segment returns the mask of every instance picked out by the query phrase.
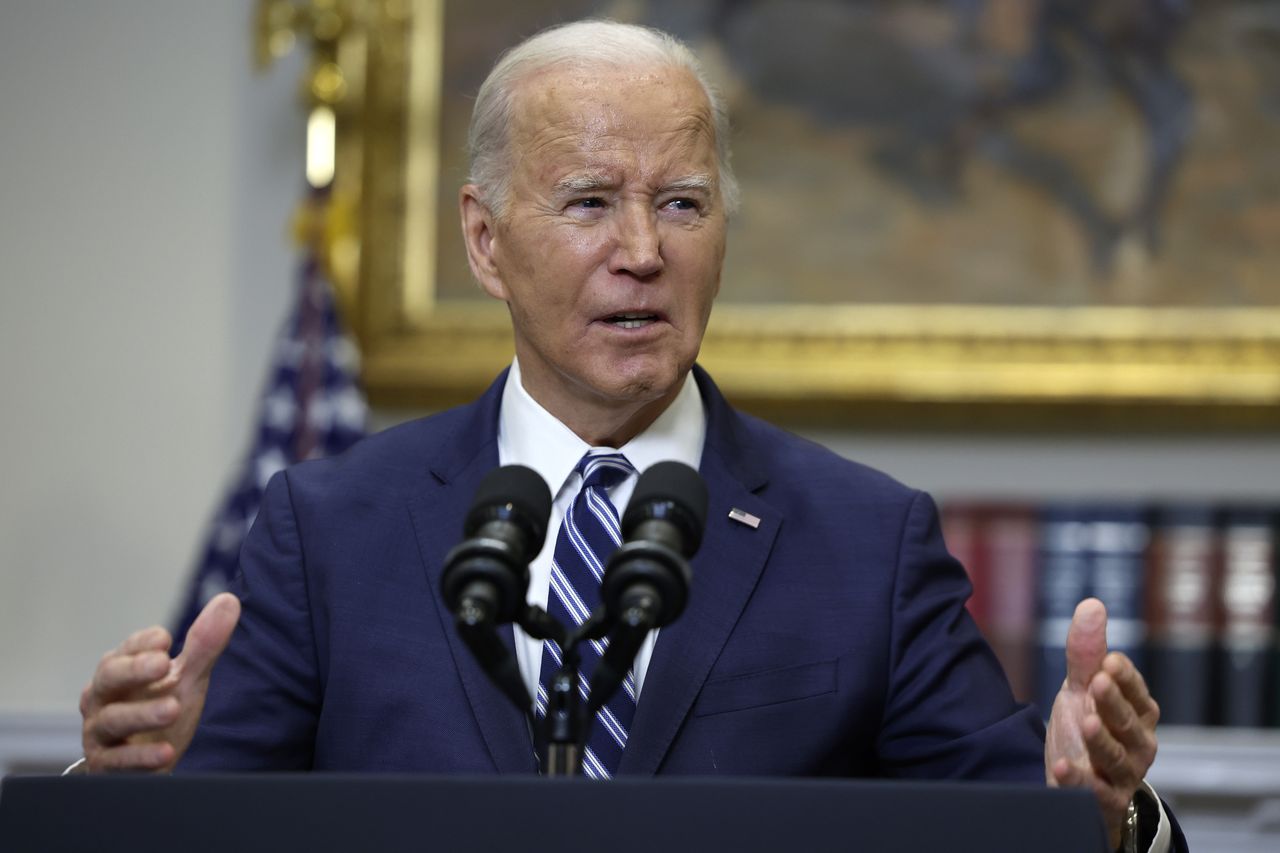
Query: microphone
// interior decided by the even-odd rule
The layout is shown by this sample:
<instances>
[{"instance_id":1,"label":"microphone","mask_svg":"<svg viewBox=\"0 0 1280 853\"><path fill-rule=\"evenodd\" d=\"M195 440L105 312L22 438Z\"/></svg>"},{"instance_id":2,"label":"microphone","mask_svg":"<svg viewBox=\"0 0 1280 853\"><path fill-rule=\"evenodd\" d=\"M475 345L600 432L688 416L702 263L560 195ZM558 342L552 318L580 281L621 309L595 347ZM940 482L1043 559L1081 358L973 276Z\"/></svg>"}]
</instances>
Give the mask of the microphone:
<instances>
[{"instance_id":1,"label":"microphone","mask_svg":"<svg viewBox=\"0 0 1280 853\"><path fill-rule=\"evenodd\" d=\"M464 523L464 541L447 553L441 583L444 599L455 619L460 636L497 686L526 714L533 705L515 660L498 635L497 625L513 621L524 607L529 581L528 565L543 546L552 501L548 487L538 474L525 466L502 466L486 475L476 493Z\"/></svg>"},{"instance_id":2,"label":"microphone","mask_svg":"<svg viewBox=\"0 0 1280 853\"><path fill-rule=\"evenodd\" d=\"M621 684L649 630L669 624L684 610L692 577L688 560L698 549L705 526L708 498L705 485L694 468L671 460L653 465L641 475L620 524L624 542L609 558L600 590L607 623L612 626L608 646L593 672L587 712L588 718L605 705Z\"/></svg>"},{"instance_id":3,"label":"microphone","mask_svg":"<svg viewBox=\"0 0 1280 853\"><path fill-rule=\"evenodd\" d=\"M513 465L497 468L486 475L475 495L464 524L464 540L446 555L442 583L445 602L462 625L494 625L513 621L525 604L529 579L528 565L543 547L552 500L548 487L537 472L524 466Z\"/></svg>"},{"instance_id":4,"label":"microphone","mask_svg":"<svg viewBox=\"0 0 1280 853\"><path fill-rule=\"evenodd\" d=\"M601 598L612 623L621 618L632 607L641 606L653 621L649 627L660 627L676 619L684 609L692 572L687 561L698 550L705 526L708 498L705 484L693 468L678 462L666 461L650 467L640 477L621 522L624 543L611 556L602 583Z\"/></svg>"}]
</instances>

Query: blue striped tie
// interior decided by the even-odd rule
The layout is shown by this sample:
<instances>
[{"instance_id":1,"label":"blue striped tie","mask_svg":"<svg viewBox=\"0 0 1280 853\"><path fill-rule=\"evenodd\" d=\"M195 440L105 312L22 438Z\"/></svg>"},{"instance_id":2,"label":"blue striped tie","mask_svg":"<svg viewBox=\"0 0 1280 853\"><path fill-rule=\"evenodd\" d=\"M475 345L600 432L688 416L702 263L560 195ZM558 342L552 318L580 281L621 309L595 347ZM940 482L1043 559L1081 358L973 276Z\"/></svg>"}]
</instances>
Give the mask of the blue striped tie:
<instances>
[{"instance_id":1,"label":"blue striped tie","mask_svg":"<svg viewBox=\"0 0 1280 853\"><path fill-rule=\"evenodd\" d=\"M621 541L618 511L610 501L606 490L625 480L635 470L622 453L593 454L587 453L575 469L583 478L583 483L560 527L555 546L547 610L568 627L580 625L600 602L599 591L605 563ZM616 770L626 743L636 704L635 673L629 672L622 688L596 714L584 752L583 772L593 778L610 778ZM546 640L544 644L536 708L539 716L545 715L548 685L561 666L561 650L554 641ZM592 673L606 646L605 642L591 641L580 646L580 673ZM587 696L586 680L580 677L583 702Z\"/></svg>"}]
</instances>

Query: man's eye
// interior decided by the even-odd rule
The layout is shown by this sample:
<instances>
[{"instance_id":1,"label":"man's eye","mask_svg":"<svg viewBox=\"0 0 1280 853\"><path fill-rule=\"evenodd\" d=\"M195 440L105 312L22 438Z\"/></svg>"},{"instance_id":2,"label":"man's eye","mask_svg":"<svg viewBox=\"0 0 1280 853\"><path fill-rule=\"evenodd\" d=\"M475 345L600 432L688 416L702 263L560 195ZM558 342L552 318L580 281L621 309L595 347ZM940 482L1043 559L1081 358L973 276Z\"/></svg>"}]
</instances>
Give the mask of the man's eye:
<instances>
[{"instance_id":1,"label":"man's eye","mask_svg":"<svg viewBox=\"0 0 1280 853\"><path fill-rule=\"evenodd\" d=\"M699 205L695 200L688 198L677 198L669 201L665 204L668 208L677 211L695 211L699 209Z\"/></svg>"},{"instance_id":2,"label":"man's eye","mask_svg":"<svg viewBox=\"0 0 1280 853\"><path fill-rule=\"evenodd\" d=\"M598 209L604 207L604 200L598 197L588 197L573 201L570 206L573 207L588 209Z\"/></svg>"}]
</instances>

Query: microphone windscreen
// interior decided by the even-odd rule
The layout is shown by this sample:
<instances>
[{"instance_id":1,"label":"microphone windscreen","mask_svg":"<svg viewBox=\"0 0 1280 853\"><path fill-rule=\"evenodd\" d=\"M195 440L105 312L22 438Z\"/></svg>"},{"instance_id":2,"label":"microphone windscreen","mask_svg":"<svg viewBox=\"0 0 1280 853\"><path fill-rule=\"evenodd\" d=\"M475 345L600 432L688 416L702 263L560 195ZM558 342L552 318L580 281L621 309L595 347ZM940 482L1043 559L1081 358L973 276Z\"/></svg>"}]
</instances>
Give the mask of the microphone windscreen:
<instances>
[{"instance_id":1,"label":"microphone windscreen","mask_svg":"<svg viewBox=\"0 0 1280 853\"><path fill-rule=\"evenodd\" d=\"M526 466L509 465L494 469L485 476L476 492L464 526L464 536L473 536L484 523L494 520L508 520L520 527L530 539L531 558L539 552L544 541L552 503L551 491L539 474Z\"/></svg>"},{"instance_id":2,"label":"microphone windscreen","mask_svg":"<svg viewBox=\"0 0 1280 853\"><path fill-rule=\"evenodd\" d=\"M640 477L623 516L621 527L624 540L630 539L637 525L644 521L659 518L671 521L680 527L685 538L685 556L690 556L697 550L705 527L708 503L706 486L697 471L689 466L675 461L664 461L651 466Z\"/></svg>"}]
</instances>

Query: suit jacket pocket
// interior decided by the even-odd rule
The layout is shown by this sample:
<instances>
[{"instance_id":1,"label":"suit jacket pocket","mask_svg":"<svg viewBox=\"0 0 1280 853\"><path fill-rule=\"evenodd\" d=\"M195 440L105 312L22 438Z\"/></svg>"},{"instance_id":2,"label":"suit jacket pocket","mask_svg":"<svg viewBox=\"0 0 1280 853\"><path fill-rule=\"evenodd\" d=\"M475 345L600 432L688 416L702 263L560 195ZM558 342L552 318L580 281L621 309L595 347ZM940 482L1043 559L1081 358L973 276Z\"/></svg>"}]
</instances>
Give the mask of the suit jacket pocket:
<instances>
[{"instance_id":1,"label":"suit jacket pocket","mask_svg":"<svg viewBox=\"0 0 1280 853\"><path fill-rule=\"evenodd\" d=\"M836 689L836 661L826 661L706 681L693 710L694 716L705 716L766 706L808 698L832 692Z\"/></svg>"}]
</instances>

